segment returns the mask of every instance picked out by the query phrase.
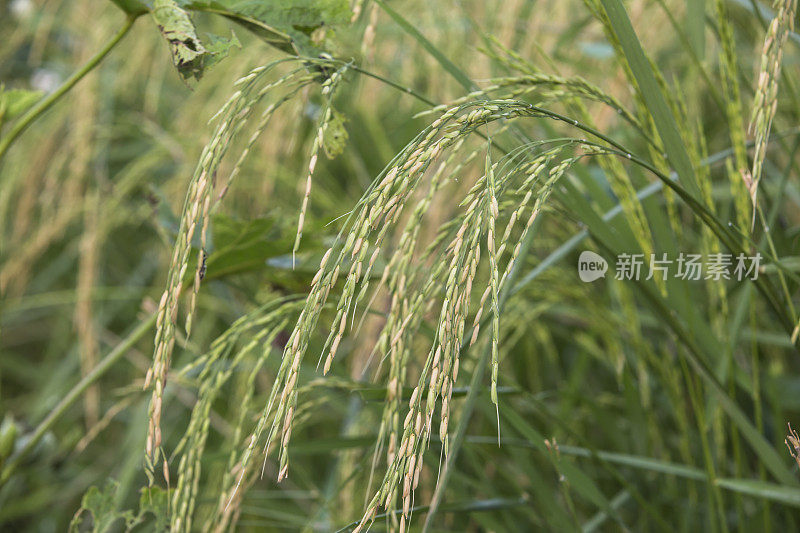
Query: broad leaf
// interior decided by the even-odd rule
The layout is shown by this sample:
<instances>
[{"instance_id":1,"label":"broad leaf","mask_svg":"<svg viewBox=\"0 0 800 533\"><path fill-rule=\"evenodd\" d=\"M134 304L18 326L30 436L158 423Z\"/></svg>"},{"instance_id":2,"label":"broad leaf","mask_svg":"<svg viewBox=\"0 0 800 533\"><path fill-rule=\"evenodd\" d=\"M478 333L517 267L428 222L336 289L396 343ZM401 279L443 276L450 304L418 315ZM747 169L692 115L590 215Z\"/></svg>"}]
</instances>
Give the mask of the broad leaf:
<instances>
[{"instance_id":1,"label":"broad leaf","mask_svg":"<svg viewBox=\"0 0 800 533\"><path fill-rule=\"evenodd\" d=\"M300 290L307 285L315 273L319 258L300 260L292 269L291 256L294 231L276 223L275 217L258 218L245 221L232 218L223 214L214 214L211 222L213 241L209 243L209 252L205 280L221 279L227 276L257 271L272 283L283 286L291 286L295 290ZM320 240L310 239L306 244L305 249L310 252L320 252L323 250ZM193 279L195 273L191 271L186 273L186 281Z\"/></svg>"},{"instance_id":2,"label":"broad leaf","mask_svg":"<svg viewBox=\"0 0 800 533\"><path fill-rule=\"evenodd\" d=\"M171 7L170 11L177 9L185 12L192 11L200 11L221 15L238 23L271 45L287 53L294 55L316 55L318 51L309 38L311 32L320 27L348 23L350 16L348 0L171 0L167 1L149 0L111 0L130 15L138 15L149 11L154 12L156 8ZM196 37L193 26L191 32L186 31L184 18L176 13L172 13L171 18L177 20L185 34L178 35L182 39L189 39L183 43L192 43ZM181 51L191 56L191 47L187 44L190 49Z\"/></svg>"},{"instance_id":3,"label":"broad leaf","mask_svg":"<svg viewBox=\"0 0 800 533\"><path fill-rule=\"evenodd\" d=\"M169 493L160 487L142 488L138 511L135 515L132 510L117 510L115 502L119 488L117 480L109 479L102 491L94 486L89 488L82 499L81 506L69 526L70 532L87 530L84 523L86 511L91 516L91 532L100 533L111 530L120 530L120 526L124 523L124 531L128 532L144 523L148 524L144 530L158 532L167 531L169 523L168 501Z\"/></svg>"},{"instance_id":4,"label":"broad leaf","mask_svg":"<svg viewBox=\"0 0 800 533\"><path fill-rule=\"evenodd\" d=\"M207 53L205 60L204 67L209 68L226 58L234 47L241 48L241 44L235 34L231 31L231 37L227 38L218 36L212 34L208 34L209 42L206 47Z\"/></svg>"},{"instance_id":5,"label":"broad leaf","mask_svg":"<svg viewBox=\"0 0 800 533\"><path fill-rule=\"evenodd\" d=\"M156 532L167 531L169 527L169 493L165 490L156 486L142 488L139 505L139 514L134 522L129 525L129 529L133 529L133 526L137 525L145 521L147 515L152 515L153 521L149 529Z\"/></svg>"},{"instance_id":6,"label":"broad leaf","mask_svg":"<svg viewBox=\"0 0 800 533\"><path fill-rule=\"evenodd\" d=\"M84 512L88 512L92 520L92 532L101 533L107 531L120 520L124 520L127 526L134 520L133 512L129 511L117 511L114 501L119 487L117 482L109 479L102 490L91 486L82 498L81 507L70 525L70 531L79 531Z\"/></svg>"}]
</instances>

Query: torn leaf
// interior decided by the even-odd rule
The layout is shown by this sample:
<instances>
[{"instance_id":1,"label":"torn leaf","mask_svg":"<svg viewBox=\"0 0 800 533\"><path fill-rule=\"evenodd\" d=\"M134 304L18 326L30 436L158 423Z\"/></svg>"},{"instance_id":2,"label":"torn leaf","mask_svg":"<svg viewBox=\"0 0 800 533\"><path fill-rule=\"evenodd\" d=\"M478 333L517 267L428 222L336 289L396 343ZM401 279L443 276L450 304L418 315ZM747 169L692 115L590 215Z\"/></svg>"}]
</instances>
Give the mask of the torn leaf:
<instances>
[{"instance_id":1,"label":"torn leaf","mask_svg":"<svg viewBox=\"0 0 800 533\"><path fill-rule=\"evenodd\" d=\"M208 43L206 46L207 53L205 57L203 67L207 69L210 68L227 57L233 47L241 48L241 44L233 31L231 31L231 38L226 38L211 34L208 34Z\"/></svg>"},{"instance_id":2,"label":"torn leaf","mask_svg":"<svg viewBox=\"0 0 800 533\"><path fill-rule=\"evenodd\" d=\"M162 34L169 44L175 65L185 82L191 78L200 79L202 75L207 51L198 38L193 24L186 11L179 7L175 0L154 0L152 11L153 16Z\"/></svg>"},{"instance_id":3,"label":"torn leaf","mask_svg":"<svg viewBox=\"0 0 800 533\"><path fill-rule=\"evenodd\" d=\"M175 18L175 13L183 13L182 19L189 24L188 34L197 39L196 32L187 15L187 11L198 11L211 13L223 16L241 25L272 46L292 55L316 56L319 52L309 37L314 30L324 26L333 26L347 23L350 19L351 13L348 0L171 0L167 1L151 0L111 0L128 14L137 15L150 10L155 15L158 8L166 8L164 15Z\"/></svg>"}]
</instances>

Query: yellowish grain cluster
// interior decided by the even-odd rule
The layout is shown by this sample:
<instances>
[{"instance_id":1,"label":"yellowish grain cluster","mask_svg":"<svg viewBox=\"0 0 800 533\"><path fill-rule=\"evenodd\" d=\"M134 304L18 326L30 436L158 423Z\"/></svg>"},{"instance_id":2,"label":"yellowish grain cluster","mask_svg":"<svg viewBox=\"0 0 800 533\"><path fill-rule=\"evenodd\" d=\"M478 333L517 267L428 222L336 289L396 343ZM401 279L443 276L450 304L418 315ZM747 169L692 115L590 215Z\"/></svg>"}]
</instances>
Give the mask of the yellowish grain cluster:
<instances>
[{"instance_id":1,"label":"yellowish grain cluster","mask_svg":"<svg viewBox=\"0 0 800 533\"><path fill-rule=\"evenodd\" d=\"M777 111L777 101L778 87L781 71L783 51L787 38L793 27L797 4L796 0L777 0L776 5L777 11L769 26L762 51L761 64L759 72L749 129L755 135L755 145L752 169L749 175L745 173L743 177L748 188L755 209L757 201L757 190L761 177L763 163L765 159L768 140L774 118Z\"/></svg>"}]
</instances>

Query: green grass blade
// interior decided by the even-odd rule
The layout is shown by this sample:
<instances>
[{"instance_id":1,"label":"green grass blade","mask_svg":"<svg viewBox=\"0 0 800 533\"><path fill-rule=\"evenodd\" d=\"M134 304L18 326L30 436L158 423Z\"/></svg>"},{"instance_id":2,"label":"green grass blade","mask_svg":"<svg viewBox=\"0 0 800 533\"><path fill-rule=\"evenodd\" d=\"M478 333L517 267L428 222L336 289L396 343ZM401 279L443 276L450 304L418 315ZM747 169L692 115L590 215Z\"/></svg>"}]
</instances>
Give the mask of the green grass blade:
<instances>
[{"instance_id":1,"label":"green grass blade","mask_svg":"<svg viewBox=\"0 0 800 533\"><path fill-rule=\"evenodd\" d=\"M686 0L686 24L690 42L698 58L702 61L705 56L705 37L704 33L705 27L705 0Z\"/></svg>"},{"instance_id":2,"label":"green grass blade","mask_svg":"<svg viewBox=\"0 0 800 533\"><path fill-rule=\"evenodd\" d=\"M676 171L682 184L696 198L700 198L700 192L691 162L682 140L674 117L658 84L651 65L644 52L625 9L620 0L601 0L614 31L621 44L627 60L636 78L643 97L665 147L667 158Z\"/></svg>"},{"instance_id":3,"label":"green grass blade","mask_svg":"<svg viewBox=\"0 0 800 533\"><path fill-rule=\"evenodd\" d=\"M375 0L375 3L379 6L405 31L410 35L427 51L432 55L447 72L467 90L473 90L476 86L468 76L448 58L428 39L413 25L399 13L391 8L382 0Z\"/></svg>"}]
</instances>

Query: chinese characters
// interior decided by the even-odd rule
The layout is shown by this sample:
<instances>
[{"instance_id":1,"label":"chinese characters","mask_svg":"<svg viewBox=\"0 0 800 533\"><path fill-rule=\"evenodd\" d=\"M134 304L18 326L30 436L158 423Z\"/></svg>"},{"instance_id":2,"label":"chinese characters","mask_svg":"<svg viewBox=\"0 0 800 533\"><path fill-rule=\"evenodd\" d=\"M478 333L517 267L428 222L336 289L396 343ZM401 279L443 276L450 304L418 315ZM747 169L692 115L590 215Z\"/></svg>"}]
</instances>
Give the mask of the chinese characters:
<instances>
[{"instance_id":1,"label":"chinese characters","mask_svg":"<svg viewBox=\"0 0 800 533\"><path fill-rule=\"evenodd\" d=\"M760 252L751 257L741 253L735 256L727 253L713 253L704 257L700 254L689 254L681 252L677 258L669 259L666 254L652 254L646 259L645 254L620 254L617 258L615 269L615 280L629 280L652 279L655 273L659 273L662 280L671 277L684 280L734 280L741 281L747 279L754 280L758 278L761 261Z\"/></svg>"}]
</instances>

